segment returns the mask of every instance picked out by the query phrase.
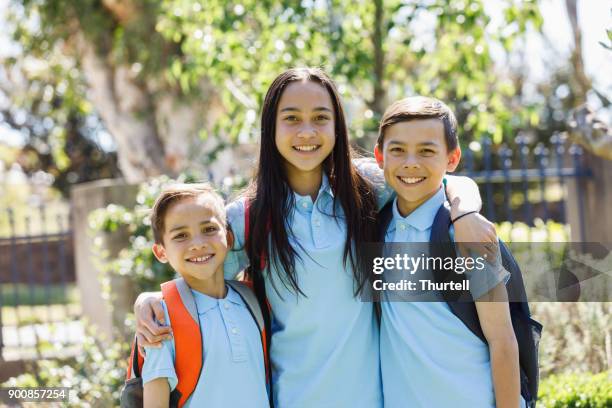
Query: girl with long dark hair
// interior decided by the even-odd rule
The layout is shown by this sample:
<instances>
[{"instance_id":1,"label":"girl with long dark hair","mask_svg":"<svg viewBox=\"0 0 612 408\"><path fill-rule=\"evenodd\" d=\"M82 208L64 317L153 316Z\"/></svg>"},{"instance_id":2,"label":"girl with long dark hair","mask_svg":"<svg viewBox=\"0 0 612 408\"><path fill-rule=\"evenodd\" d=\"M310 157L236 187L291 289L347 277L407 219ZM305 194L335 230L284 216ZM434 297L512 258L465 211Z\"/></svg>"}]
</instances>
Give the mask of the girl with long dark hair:
<instances>
[{"instance_id":1,"label":"girl with long dark hair","mask_svg":"<svg viewBox=\"0 0 612 408\"><path fill-rule=\"evenodd\" d=\"M234 234L234 251L230 252L224 265L225 277L233 280L248 264L251 277L261 282L271 310L271 344L270 353L275 407L382 407L382 398L379 356L378 328L372 303L362 302L357 295L366 278L363 274L364 252L356 250L361 242L375 241L376 209L391 198L381 174L374 163L354 164L344 113L336 87L322 70L313 67L286 70L274 80L266 95L262 111L259 161L254 179L243 194L227 207L228 220ZM149 345L160 341L168 332L153 322L152 315L158 316L159 303L157 295L141 295L136 304L139 344ZM454 226L462 241L491 240L491 225L475 214L461 218L467 222ZM460 194L465 201L480 201L474 182L460 178L449 178L449 195L455 199L453 191L468 186L467 191ZM248 206L248 222L245 226L245 211ZM228 392L241 392L239 385Z\"/></svg>"}]
</instances>

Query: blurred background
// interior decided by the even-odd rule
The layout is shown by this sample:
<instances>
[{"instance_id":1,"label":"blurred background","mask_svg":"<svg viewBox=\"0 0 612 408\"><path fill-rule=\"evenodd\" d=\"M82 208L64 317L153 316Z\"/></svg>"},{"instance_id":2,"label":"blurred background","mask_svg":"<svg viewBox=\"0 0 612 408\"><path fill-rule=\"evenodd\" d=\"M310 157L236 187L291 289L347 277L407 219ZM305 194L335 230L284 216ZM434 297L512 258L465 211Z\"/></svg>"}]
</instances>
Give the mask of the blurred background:
<instances>
[{"instance_id":1,"label":"blurred background","mask_svg":"<svg viewBox=\"0 0 612 408\"><path fill-rule=\"evenodd\" d=\"M134 331L131 310L136 293L155 289L173 273L152 258L146 211L165 182L173 180L210 180L229 198L249 181L256 160L261 102L272 79L289 66L322 66L334 79L344 100L353 145L366 156L372 150L380 117L388 103L411 94L432 95L448 103L458 117L463 158L460 173L474 178L481 187L484 214L497 224L499 236L508 241L554 243L554 251L566 252L566 243L590 241L612 249L612 74L612 3L605 0L420 0L189 1L185 0L0 0L0 381L8 385L71 387L71 406L114 406L125 374L128 341ZM532 312L545 326L540 348L542 406L612 407L612 305L608 302L575 302L532 302ZM612 261L605 250L600 259Z\"/></svg>"}]
</instances>

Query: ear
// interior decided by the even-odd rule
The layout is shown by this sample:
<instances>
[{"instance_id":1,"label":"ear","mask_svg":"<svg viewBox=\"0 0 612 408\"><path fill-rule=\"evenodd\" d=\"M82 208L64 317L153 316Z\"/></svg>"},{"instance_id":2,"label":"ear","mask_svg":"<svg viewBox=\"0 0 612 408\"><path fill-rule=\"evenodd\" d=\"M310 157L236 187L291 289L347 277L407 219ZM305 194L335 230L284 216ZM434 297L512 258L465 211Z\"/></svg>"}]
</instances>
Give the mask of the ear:
<instances>
[{"instance_id":1,"label":"ear","mask_svg":"<svg viewBox=\"0 0 612 408\"><path fill-rule=\"evenodd\" d=\"M461 150L459 146L457 146L453 151L448 154L448 157L447 172L454 172L457 167L460 161L461 157Z\"/></svg>"},{"instance_id":2,"label":"ear","mask_svg":"<svg viewBox=\"0 0 612 408\"><path fill-rule=\"evenodd\" d=\"M156 244L158 243L154 244L153 243L152 250L153 252L158 261L162 263L167 263L168 261L165 249L162 244Z\"/></svg>"},{"instance_id":3,"label":"ear","mask_svg":"<svg viewBox=\"0 0 612 408\"><path fill-rule=\"evenodd\" d=\"M382 152L379 149L378 143L374 148L374 153L376 161L377 162L380 169L383 169L384 165L384 160Z\"/></svg>"},{"instance_id":4,"label":"ear","mask_svg":"<svg viewBox=\"0 0 612 408\"><path fill-rule=\"evenodd\" d=\"M234 245L234 235L230 227L228 226L226 230L226 235L227 245L229 249L232 249Z\"/></svg>"}]
</instances>

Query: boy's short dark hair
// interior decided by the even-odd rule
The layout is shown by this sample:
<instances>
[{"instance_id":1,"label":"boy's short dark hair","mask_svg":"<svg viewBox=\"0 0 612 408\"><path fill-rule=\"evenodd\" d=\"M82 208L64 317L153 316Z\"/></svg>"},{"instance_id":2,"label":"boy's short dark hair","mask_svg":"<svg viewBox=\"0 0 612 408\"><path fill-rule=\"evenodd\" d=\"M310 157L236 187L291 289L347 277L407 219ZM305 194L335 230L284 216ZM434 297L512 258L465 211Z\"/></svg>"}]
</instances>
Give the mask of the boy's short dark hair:
<instances>
[{"instance_id":1,"label":"boy's short dark hair","mask_svg":"<svg viewBox=\"0 0 612 408\"><path fill-rule=\"evenodd\" d=\"M163 237L165 230L165 217L170 206L184 199L189 198L198 197L204 195L209 196L213 201L217 215L224 226L226 223L226 216L223 198L216 192L210 184L206 183L194 183L190 184L174 184L167 187L163 190L157 198L150 213L150 220L154 238L155 244L163 244Z\"/></svg>"},{"instance_id":2,"label":"boy's short dark hair","mask_svg":"<svg viewBox=\"0 0 612 408\"><path fill-rule=\"evenodd\" d=\"M377 142L378 148L382 150L384 141L384 133L387 128L397 123L414 120L437 119L441 120L444 126L444 130L446 145L449 152L453 151L458 145L457 129L458 125L454 114L450 108L440 100L434 98L419 96L413 96L395 102L388 107L382 117L380 124Z\"/></svg>"}]
</instances>

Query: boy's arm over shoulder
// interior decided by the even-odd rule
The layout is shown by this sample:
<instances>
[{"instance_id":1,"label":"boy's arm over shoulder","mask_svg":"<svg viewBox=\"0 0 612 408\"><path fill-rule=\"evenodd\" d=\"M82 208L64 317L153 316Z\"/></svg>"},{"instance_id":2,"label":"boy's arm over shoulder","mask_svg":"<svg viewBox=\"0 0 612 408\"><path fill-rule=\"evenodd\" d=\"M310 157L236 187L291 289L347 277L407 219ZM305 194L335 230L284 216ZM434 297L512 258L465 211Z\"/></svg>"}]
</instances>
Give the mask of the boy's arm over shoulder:
<instances>
[{"instance_id":1,"label":"boy's arm over shoulder","mask_svg":"<svg viewBox=\"0 0 612 408\"><path fill-rule=\"evenodd\" d=\"M518 347L511 320L505 283L502 281L481 298L476 300L476 307L480 324L489 347L490 358L496 403L496 407L502 408L509 407L518 407L520 402L520 372Z\"/></svg>"},{"instance_id":2,"label":"boy's arm over shoulder","mask_svg":"<svg viewBox=\"0 0 612 408\"><path fill-rule=\"evenodd\" d=\"M445 176L446 180L446 190L449 200L451 203L457 200L457 206L451 208L451 215L453 220L464 213L474 211L480 211L482 206L482 202L478 186L471 178L464 176L455 176L448 174Z\"/></svg>"},{"instance_id":3,"label":"boy's arm over shoulder","mask_svg":"<svg viewBox=\"0 0 612 408\"><path fill-rule=\"evenodd\" d=\"M233 246L228 252L224 264L224 277L227 279L235 279L239 272L243 270L248 264L248 258L246 254L245 245L246 238L245 235L245 201L242 199L237 199L226 206L227 221L234 237Z\"/></svg>"},{"instance_id":4,"label":"boy's arm over shoulder","mask_svg":"<svg viewBox=\"0 0 612 408\"><path fill-rule=\"evenodd\" d=\"M178 380L174 367L175 353L174 339L164 340L159 347L145 347L146 355L142 371L142 378L143 382L145 407L152 406L168 406L169 402L169 393L176 387ZM165 303L162 301L166 322L170 321ZM162 405L147 405L147 401L154 403L158 403L160 398L166 396L162 401Z\"/></svg>"},{"instance_id":5,"label":"boy's arm over shoulder","mask_svg":"<svg viewBox=\"0 0 612 408\"><path fill-rule=\"evenodd\" d=\"M492 289L496 287L499 283L507 283L510 277L510 273L503 267L499 245L496 245L494 249L487 251L484 249L487 244L481 243L471 243L474 245L472 249L465 251L460 250L461 243L456 241L456 229L452 225L449 230L451 239L454 243L458 255L463 256L466 251L464 258L465 262L465 276L469 281L469 289L473 299L479 299L492 294Z\"/></svg>"}]
</instances>

